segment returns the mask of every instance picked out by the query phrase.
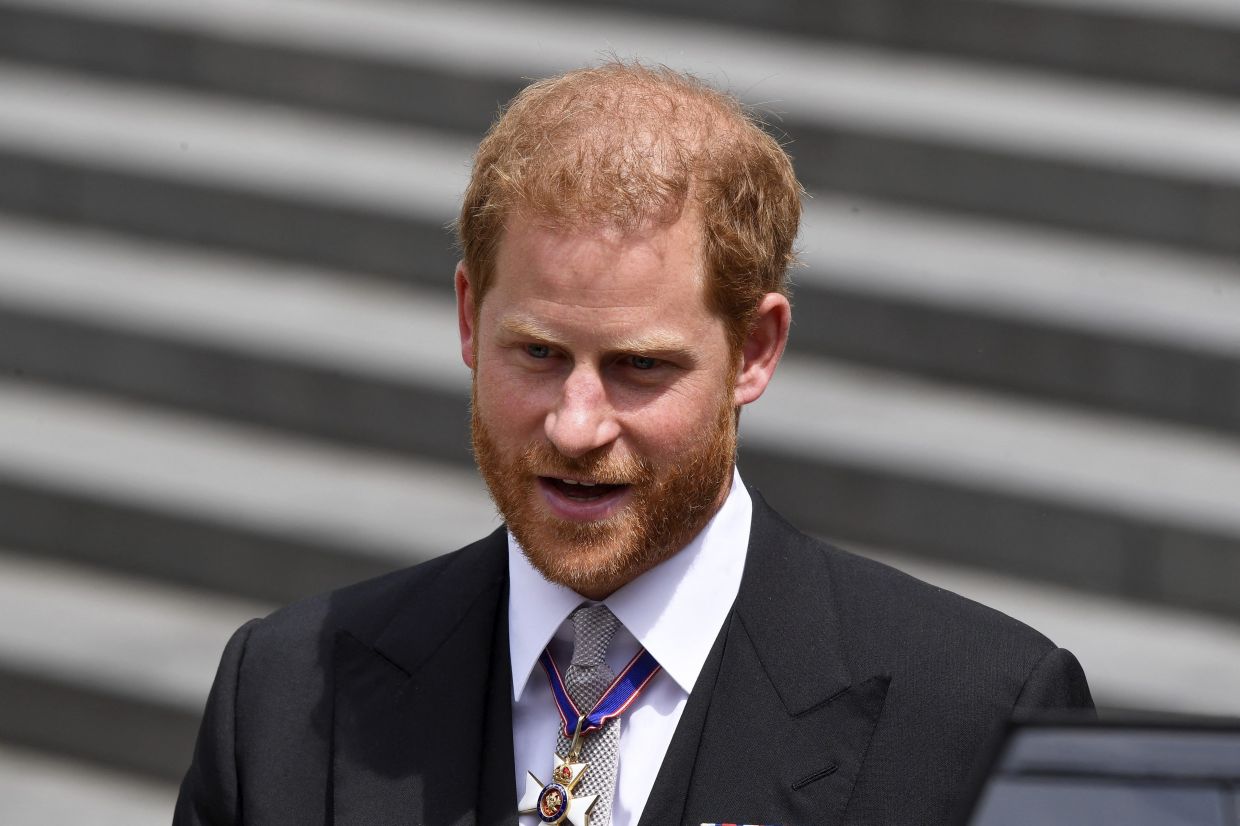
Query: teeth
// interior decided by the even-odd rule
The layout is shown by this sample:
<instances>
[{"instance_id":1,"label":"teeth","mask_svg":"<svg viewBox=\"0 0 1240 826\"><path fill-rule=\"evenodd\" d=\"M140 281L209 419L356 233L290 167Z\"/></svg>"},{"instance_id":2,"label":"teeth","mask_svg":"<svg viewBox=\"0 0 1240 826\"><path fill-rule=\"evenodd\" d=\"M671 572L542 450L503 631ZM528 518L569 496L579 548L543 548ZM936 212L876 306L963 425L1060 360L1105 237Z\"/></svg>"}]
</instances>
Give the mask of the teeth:
<instances>
[{"instance_id":1,"label":"teeth","mask_svg":"<svg viewBox=\"0 0 1240 826\"><path fill-rule=\"evenodd\" d=\"M568 485L578 485L588 487L592 487L597 485L597 483L589 482L582 482L569 479L561 479L560 481Z\"/></svg>"}]
</instances>

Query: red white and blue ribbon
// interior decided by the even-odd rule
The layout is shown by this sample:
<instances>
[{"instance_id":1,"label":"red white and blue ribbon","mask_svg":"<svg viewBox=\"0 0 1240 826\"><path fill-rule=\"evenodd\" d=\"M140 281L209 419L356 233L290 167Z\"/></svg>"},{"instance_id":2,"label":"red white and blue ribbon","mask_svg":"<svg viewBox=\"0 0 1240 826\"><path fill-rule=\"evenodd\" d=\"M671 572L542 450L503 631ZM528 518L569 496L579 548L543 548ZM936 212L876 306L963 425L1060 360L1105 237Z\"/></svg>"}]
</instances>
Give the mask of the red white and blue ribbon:
<instances>
[{"instance_id":1,"label":"red white and blue ribbon","mask_svg":"<svg viewBox=\"0 0 1240 826\"><path fill-rule=\"evenodd\" d=\"M622 715L633 703L661 668L654 657L643 648L629 662L599 699L595 706L585 714L582 730L582 735L599 729L609 720ZM576 733L577 724L582 714L568 694L562 676L548 650L544 649L538 660L547 675L563 725L565 737L572 738Z\"/></svg>"}]
</instances>

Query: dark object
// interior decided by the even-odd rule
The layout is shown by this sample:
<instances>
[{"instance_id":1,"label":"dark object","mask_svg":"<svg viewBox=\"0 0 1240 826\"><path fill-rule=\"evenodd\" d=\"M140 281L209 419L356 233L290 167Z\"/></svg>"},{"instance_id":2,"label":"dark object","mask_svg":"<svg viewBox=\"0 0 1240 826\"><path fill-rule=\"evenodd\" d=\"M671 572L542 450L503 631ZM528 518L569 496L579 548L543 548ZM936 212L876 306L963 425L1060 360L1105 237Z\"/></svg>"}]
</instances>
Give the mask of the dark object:
<instances>
[{"instance_id":1,"label":"dark object","mask_svg":"<svg viewBox=\"0 0 1240 826\"><path fill-rule=\"evenodd\" d=\"M959 822L971 826L1078 826L1146 826L1240 826L1240 720L1180 720L1170 721L1031 721L1010 723L994 751L990 772L980 784L974 803Z\"/></svg>"}]
</instances>

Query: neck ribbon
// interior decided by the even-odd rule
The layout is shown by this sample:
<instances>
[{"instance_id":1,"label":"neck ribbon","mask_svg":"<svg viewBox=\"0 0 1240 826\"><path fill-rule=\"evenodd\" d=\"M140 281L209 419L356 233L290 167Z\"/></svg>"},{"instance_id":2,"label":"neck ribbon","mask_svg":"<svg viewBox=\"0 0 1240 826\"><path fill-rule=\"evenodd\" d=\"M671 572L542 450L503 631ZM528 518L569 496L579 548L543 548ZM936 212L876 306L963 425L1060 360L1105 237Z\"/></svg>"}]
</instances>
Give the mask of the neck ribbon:
<instances>
[{"instance_id":1,"label":"neck ribbon","mask_svg":"<svg viewBox=\"0 0 1240 826\"><path fill-rule=\"evenodd\" d=\"M582 722L582 734L587 734L600 728L609 720L622 715L645 689L661 667L650 653L643 648L630 661L601 696L593 708L583 714L568 694L562 677L549 651L545 648L538 660L547 675L562 723L565 737L571 739L576 733L578 721Z\"/></svg>"}]
</instances>

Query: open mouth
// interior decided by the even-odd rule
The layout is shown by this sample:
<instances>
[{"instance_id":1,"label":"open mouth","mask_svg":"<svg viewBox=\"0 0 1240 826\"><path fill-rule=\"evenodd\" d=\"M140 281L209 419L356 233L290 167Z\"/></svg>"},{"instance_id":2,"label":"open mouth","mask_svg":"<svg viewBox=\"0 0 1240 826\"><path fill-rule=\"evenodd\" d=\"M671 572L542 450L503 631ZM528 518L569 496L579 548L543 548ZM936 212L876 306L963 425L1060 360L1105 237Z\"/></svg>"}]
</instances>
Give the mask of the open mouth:
<instances>
[{"instance_id":1,"label":"open mouth","mask_svg":"<svg viewBox=\"0 0 1240 826\"><path fill-rule=\"evenodd\" d=\"M601 483L579 480L549 477L541 477L542 481L568 499L584 502L595 501L609 496L628 487L627 485Z\"/></svg>"},{"instance_id":2,"label":"open mouth","mask_svg":"<svg viewBox=\"0 0 1240 826\"><path fill-rule=\"evenodd\" d=\"M551 514L560 519L572 522L593 522L612 518L629 500L632 486L628 484L612 484L572 478L540 476L538 482L543 494L543 499Z\"/></svg>"}]
</instances>

